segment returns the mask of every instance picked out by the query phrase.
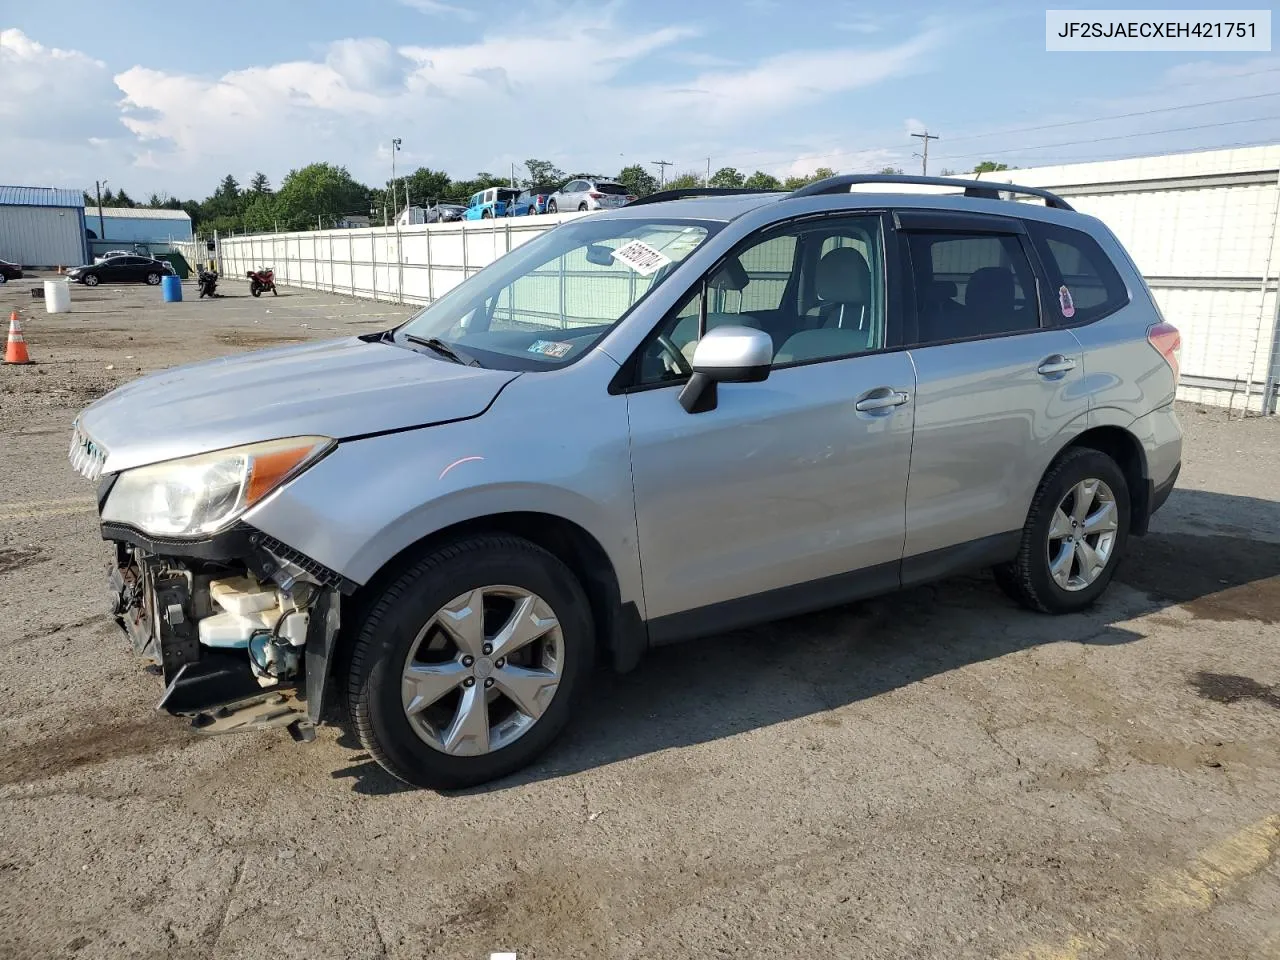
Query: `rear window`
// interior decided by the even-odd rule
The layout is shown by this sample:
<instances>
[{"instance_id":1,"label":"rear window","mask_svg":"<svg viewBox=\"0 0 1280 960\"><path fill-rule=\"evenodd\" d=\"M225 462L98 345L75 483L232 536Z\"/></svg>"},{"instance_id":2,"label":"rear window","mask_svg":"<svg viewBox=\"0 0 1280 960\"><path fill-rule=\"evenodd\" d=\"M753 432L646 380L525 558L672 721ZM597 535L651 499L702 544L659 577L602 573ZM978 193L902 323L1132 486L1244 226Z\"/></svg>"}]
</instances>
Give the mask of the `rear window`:
<instances>
[{"instance_id":1,"label":"rear window","mask_svg":"<svg viewBox=\"0 0 1280 960\"><path fill-rule=\"evenodd\" d=\"M1052 289L1045 299L1048 322L1055 324L1088 323L1109 315L1127 304L1129 299L1125 284L1109 258L1094 239L1084 232L1053 224L1028 220L1025 225L1049 277Z\"/></svg>"},{"instance_id":2,"label":"rear window","mask_svg":"<svg viewBox=\"0 0 1280 960\"><path fill-rule=\"evenodd\" d=\"M596 192L612 195L627 195L627 189L625 186L616 183L598 182L595 186Z\"/></svg>"}]
</instances>

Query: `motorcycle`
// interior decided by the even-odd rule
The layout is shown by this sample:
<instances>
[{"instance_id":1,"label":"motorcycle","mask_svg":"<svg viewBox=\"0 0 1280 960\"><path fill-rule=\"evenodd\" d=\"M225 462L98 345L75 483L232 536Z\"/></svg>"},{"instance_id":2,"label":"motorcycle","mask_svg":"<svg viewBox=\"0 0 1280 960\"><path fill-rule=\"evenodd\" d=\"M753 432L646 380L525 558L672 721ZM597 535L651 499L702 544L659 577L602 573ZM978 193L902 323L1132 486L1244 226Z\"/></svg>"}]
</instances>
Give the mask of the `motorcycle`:
<instances>
[{"instance_id":1,"label":"motorcycle","mask_svg":"<svg viewBox=\"0 0 1280 960\"><path fill-rule=\"evenodd\" d=\"M249 271L246 275L250 280L250 292L252 296L259 297L263 292L268 290L274 295L278 295L274 281L274 271L270 268L261 268L257 271Z\"/></svg>"},{"instance_id":2,"label":"motorcycle","mask_svg":"<svg viewBox=\"0 0 1280 960\"><path fill-rule=\"evenodd\" d=\"M198 298L217 296L216 292L216 286L218 275L215 271L207 270L201 267L198 270L197 278L199 293Z\"/></svg>"}]
</instances>

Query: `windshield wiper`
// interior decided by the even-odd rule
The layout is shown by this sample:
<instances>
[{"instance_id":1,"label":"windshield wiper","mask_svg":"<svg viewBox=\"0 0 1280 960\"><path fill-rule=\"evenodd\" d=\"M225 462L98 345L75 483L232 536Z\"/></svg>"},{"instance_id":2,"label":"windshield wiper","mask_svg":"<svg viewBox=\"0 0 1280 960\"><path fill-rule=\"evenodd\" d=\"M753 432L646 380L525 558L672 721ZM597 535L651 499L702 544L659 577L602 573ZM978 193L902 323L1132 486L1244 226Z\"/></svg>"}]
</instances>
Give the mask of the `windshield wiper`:
<instances>
[{"instance_id":1,"label":"windshield wiper","mask_svg":"<svg viewBox=\"0 0 1280 960\"><path fill-rule=\"evenodd\" d=\"M413 343L427 347L445 357L453 362L469 366L480 367L479 361L467 354L458 350L437 337L425 338L418 337L412 334L404 334L405 339Z\"/></svg>"}]
</instances>

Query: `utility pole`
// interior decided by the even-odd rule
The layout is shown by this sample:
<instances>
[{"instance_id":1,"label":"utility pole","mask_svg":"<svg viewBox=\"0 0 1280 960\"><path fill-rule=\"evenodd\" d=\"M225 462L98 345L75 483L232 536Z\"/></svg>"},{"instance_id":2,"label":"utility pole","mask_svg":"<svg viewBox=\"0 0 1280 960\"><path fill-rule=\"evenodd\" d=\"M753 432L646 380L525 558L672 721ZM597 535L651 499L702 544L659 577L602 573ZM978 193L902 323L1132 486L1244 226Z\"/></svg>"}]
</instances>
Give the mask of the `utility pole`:
<instances>
[{"instance_id":1,"label":"utility pole","mask_svg":"<svg viewBox=\"0 0 1280 960\"><path fill-rule=\"evenodd\" d=\"M913 133L909 136L922 139L923 145L922 155L920 154L922 161L922 176L927 176L927 166L929 143L930 140L940 139L939 135L930 135L926 129L923 133Z\"/></svg>"},{"instance_id":2,"label":"utility pole","mask_svg":"<svg viewBox=\"0 0 1280 960\"><path fill-rule=\"evenodd\" d=\"M665 168L674 164L668 161L651 161L651 164L659 167L660 173L660 190L665 184Z\"/></svg>"},{"instance_id":3,"label":"utility pole","mask_svg":"<svg viewBox=\"0 0 1280 960\"><path fill-rule=\"evenodd\" d=\"M515 167L514 162L511 162L510 167L511 167L510 184L513 189L517 187L516 180L515 171Z\"/></svg>"},{"instance_id":4,"label":"utility pole","mask_svg":"<svg viewBox=\"0 0 1280 960\"><path fill-rule=\"evenodd\" d=\"M392 146L391 161L392 169L391 192L391 207L393 211L397 203L396 188L395 155L400 150L402 141L401 138L394 138L391 142ZM398 211L397 213L397 223L398 221Z\"/></svg>"},{"instance_id":5,"label":"utility pole","mask_svg":"<svg viewBox=\"0 0 1280 960\"><path fill-rule=\"evenodd\" d=\"M107 179L100 181L95 181L98 211L99 225L99 240L105 240L105 234L104 219L102 209L102 202L101 191L102 185L109 182Z\"/></svg>"},{"instance_id":6,"label":"utility pole","mask_svg":"<svg viewBox=\"0 0 1280 960\"><path fill-rule=\"evenodd\" d=\"M710 172L711 160L709 156L706 160L706 173L704 179L704 187L709 188L709 182L711 171Z\"/></svg>"}]
</instances>

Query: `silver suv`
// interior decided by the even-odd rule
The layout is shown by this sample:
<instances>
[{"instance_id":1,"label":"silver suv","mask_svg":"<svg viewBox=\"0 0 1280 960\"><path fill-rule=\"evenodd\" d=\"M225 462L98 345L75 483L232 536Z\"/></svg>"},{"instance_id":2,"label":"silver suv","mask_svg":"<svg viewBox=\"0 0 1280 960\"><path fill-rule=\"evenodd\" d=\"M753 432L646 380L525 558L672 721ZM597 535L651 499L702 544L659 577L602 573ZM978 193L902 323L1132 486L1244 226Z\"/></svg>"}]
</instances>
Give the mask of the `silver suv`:
<instances>
[{"instance_id":1,"label":"silver suv","mask_svg":"<svg viewBox=\"0 0 1280 960\"><path fill-rule=\"evenodd\" d=\"M547 213L582 211L583 212L621 207L636 199L623 184L596 178L585 178L572 180L550 195L547 201Z\"/></svg>"},{"instance_id":2,"label":"silver suv","mask_svg":"<svg viewBox=\"0 0 1280 960\"><path fill-rule=\"evenodd\" d=\"M1032 610L1061 614L1084 609L1105 590L1127 545L1168 497L1179 470L1182 438L1173 407L1180 341L1112 232L1048 192L1002 185L997 189L1045 203L1012 202L989 184L934 179L952 194L892 192L899 179L840 176L793 192L645 201L552 228L473 276L394 330L204 362L138 379L85 409L73 429L72 464L98 484L103 537L116 543L115 613L139 652L159 663L166 685L161 706L210 732L279 725L302 737L337 714L385 769L409 783L451 789L505 775L527 764L563 730L598 658L627 671L649 647L793 615L988 566L1008 595ZM850 192L869 179L885 192Z\"/></svg>"}]
</instances>

